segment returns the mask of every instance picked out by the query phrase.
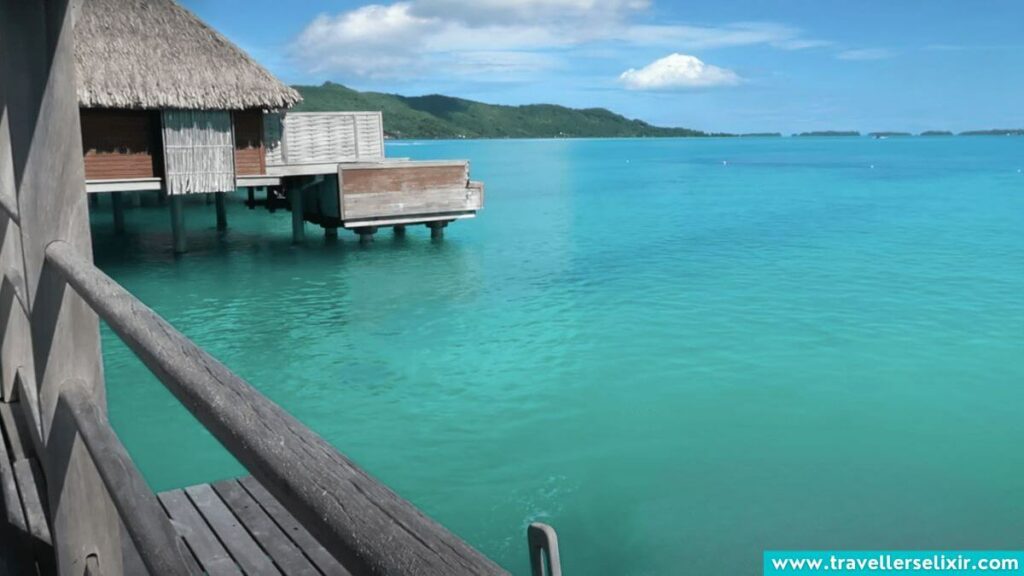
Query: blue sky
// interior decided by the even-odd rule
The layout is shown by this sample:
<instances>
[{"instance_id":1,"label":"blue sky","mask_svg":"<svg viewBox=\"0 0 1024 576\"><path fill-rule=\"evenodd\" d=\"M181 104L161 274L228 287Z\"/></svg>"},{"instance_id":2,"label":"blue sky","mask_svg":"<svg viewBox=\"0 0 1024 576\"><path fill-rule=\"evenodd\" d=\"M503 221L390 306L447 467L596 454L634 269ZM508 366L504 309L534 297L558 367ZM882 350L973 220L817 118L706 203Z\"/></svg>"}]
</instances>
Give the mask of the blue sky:
<instances>
[{"instance_id":1,"label":"blue sky","mask_svg":"<svg viewBox=\"0 0 1024 576\"><path fill-rule=\"evenodd\" d=\"M500 104L553 103L577 107L600 106L660 125L682 126L714 131L799 131L815 129L908 130L1024 127L1024 0L696 0L678 3L661 0L407 0L395 2L228 0L183 0L186 5L289 83L319 84L328 79L357 88L408 94L443 93Z\"/></svg>"}]
</instances>

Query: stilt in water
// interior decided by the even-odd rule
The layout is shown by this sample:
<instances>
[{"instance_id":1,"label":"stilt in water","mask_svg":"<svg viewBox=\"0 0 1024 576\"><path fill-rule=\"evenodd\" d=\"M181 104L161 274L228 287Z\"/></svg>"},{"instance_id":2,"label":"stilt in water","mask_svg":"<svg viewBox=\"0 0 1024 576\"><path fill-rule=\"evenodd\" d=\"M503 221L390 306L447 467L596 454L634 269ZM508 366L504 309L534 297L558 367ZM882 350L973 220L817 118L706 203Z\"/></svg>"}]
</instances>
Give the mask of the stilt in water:
<instances>
[{"instance_id":1,"label":"stilt in water","mask_svg":"<svg viewBox=\"0 0 1024 576\"><path fill-rule=\"evenodd\" d=\"M338 230L336 226L324 226L324 235L326 240L331 241L336 241L338 238Z\"/></svg>"},{"instance_id":2,"label":"stilt in water","mask_svg":"<svg viewBox=\"0 0 1024 576\"><path fill-rule=\"evenodd\" d=\"M273 202L273 199L275 195L275 191L273 187L268 186L264 188L266 201L266 208L272 213L276 211L276 207Z\"/></svg>"},{"instance_id":3,"label":"stilt in water","mask_svg":"<svg viewBox=\"0 0 1024 576\"><path fill-rule=\"evenodd\" d=\"M293 243L299 243L303 242L305 238L304 231L303 208L303 188L297 187L289 192L289 199L291 204L293 235ZM268 202L269 200L269 191L268 193Z\"/></svg>"},{"instance_id":4,"label":"stilt in water","mask_svg":"<svg viewBox=\"0 0 1024 576\"><path fill-rule=\"evenodd\" d=\"M252 187L247 187L247 205L250 210L255 208L255 189Z\"/></svg>"},{"instance_id":5,"label":"stilt in water","mask_svg":"<svg viewBox=\"0 0 1024 576\"><path fill-rule=\"evenodd\" d=\"M359 239L360 243L364 245L369 244L373 242L373 236L377 231L377 227L363 227L355 229L355 232L359 235Z\"/></svg>"},{"instance_id":6,"label":"stilt in water","mask_svg":"<svg viewBox=\"0 0 1024 576\"><path fill-rule=\"evenodd\" d=\"M187 245L185 233L185 222L183 208L183 195L174 195L170 197L170 208L173 243L173 249L175 254L184 254L187 250Z\"/></svg>"},{"instance_id":7,"label":"stilt in water","mask_svg":"<svg viewBox=\"0 0 1024 576\"><path fill-rule=\"evenodd\" d=\"M116 234L122 234L125 228L124 221L124 200L121 192L111 192L111 202L113 214L114 229Z\"/></svg>"},{"instance_id":8,"label":"stilt in water","mask_svg":"<svg viewBox=\"0 0 1024 576\"><path fill-rule=\"evenodd\" d=\"M394 237L399 238L405 237L406 229L405 225L397 225L393 227Z\"/></svg>"},{"instance_id":9,"label":"stilt in water","mask_svg":"<svg viewBox=\"0 0 1024 576\"><path fill-rule=\"evenodd\" d=\"M98 207L99 203L99 196L93 192L92 194L88 194L89 202L89 206L92 208Z\"/></svg>"},{"instance_id":10,"label":"stilt in water","mask_svg":"<svg viewBox=\"0 0 1024 576\"><path fill-rule=\"evenodd\" d=\"M215 197L217 228L218 230L222 231L227 229L226 198L227 193L216 193Z\"/></svg>"},{"instance_id":11,"label":"stilt in water","mask_svg":"<svg viewBox=\"0 0 1024 576\"><path fill-rule=\"evenodd\" d=\"M427 223L426 225L431 231L431 238L434 240L439 240L443 239L444 235L444 229L448 223L447 221L436 221Z\"/></svg>"}]
</instances>

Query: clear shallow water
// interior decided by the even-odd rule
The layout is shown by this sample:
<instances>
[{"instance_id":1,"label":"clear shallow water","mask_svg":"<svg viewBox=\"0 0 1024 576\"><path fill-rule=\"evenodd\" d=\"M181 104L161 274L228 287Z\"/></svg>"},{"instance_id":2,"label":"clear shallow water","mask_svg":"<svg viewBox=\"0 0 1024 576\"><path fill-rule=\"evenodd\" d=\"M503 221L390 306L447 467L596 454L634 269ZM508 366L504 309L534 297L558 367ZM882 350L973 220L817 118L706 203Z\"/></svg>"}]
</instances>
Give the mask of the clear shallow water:
<instances>
[{"instance_id":1,"label":"clear shallow water","mask_svg":"<svg viewBox=\"0 0 1024 576\"><path fill-rule=\"evenodd\" d=\"M216 234L212 206L194 205L188 211L191 253L179 261L170 256L168 214L158 207L128 210L128 237L113 237L108 206L94 209L93 228L98 264L196 341L404 496L517 574L527 573L524 530L530 520L546 520L558 529L567 574L758 574L762 550L785 548L1019 548L1024 525L1024 193L1024 138L918 138L877 141L866 139L493 141L391 144L389 156L472 159L474 177L487 183L486 209L477 220L452 224L443 243L434 245L422 227L400 241L383 232L369 249L344 232L340 243L325 245L318 229L307 225L307 245L291 247L289 213L245 210L238 195L229 206L229 233ZM241 474L242 470L105 328L104 349L112 421L153 487L160 490Z\"/></svg>"}]
</instances>

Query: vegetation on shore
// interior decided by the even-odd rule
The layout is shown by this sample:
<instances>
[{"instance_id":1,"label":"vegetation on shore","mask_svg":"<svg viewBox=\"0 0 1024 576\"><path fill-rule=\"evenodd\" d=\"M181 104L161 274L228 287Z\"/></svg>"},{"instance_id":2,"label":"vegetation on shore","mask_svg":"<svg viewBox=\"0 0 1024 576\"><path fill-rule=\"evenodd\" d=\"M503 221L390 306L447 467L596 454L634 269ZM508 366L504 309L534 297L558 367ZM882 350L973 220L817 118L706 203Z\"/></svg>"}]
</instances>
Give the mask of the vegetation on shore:
<instances>
[{"instance_id":1,"label":"vegetation on shore","mask_svg":"<svg viewBox=\"0 0 1024 576\"><path fill-rule=\"evenodd\" d=\"M928 130L930 131L925 131L920 134L922 136L953 136L954 134L953 132L944 130Z\"/></svg>"},{"instance_id":2,"label":"vegetation on shore","mask_svg":"<svg viewBox=\"0 0 1024 576\"><path fill-rule=\"evenodd\" d=\"M873 132L869 133L869 136L877 138L886 137L906 137L913 136L913 134L909 132L891 131L881 131L879 132Z\"/></svg>"},{"instance_id":3,"label":"vegetation on shore","mask_svg":"<svg viewBox=\"0 0 1024 576\"><path fill-rule=\"evenodd\" d=\"M434 138L532 138L587 137L694 137L720 135L690 129L658 127L639 120L630 119L601 108L575 109L554 105L543 104L519 106L494 105L441 95L412 97L374 92L359 92L338 84L328 82L320 86L294 86L305 100L293 109L297 111L346 111L379 110L383 112L385 133L390 137L423 139Z\"/></svg>"}]
</instances>

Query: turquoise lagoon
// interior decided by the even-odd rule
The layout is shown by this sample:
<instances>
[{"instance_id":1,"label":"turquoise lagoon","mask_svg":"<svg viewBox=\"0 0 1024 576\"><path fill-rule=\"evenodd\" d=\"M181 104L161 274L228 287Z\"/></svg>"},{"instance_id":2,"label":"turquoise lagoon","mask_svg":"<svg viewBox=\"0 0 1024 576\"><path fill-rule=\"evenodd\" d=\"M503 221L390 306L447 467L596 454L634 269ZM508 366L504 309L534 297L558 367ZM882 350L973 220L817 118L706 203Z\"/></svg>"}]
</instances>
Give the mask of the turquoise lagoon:
<instances>
[{"instance_id":1,"label":"turquoise lagoon","mask_svg":"<svg viewBox=\"0 0 1024 576\"><path fill-rule=\"evenodd\" d=\"M477 220L452 224L443 243L433 243L422 226L400 241L383 231L371 247L360 247L350 233L331 245L310 225L306 246L292 247L288 212L247 211L239 194L229 203L230 232L216 233L212 206L193 204L187 212L191 252L182 260L171 257L167 210L155 207L128 210L126 237L114 237L107 204L92 211L97 263L184 332L360 464L514 573L527 574L524 528L535 519L558 528L567 575L758 574L764 549L1021 548L1024 520L1024 138L895 139L837 138L401 142L389 144L389 156L471 159L474 177L487 183L486 209ZM160 491L244 473L105 327L103 340L111 419L153 488Z\"/></svg>"}]
</instances>

